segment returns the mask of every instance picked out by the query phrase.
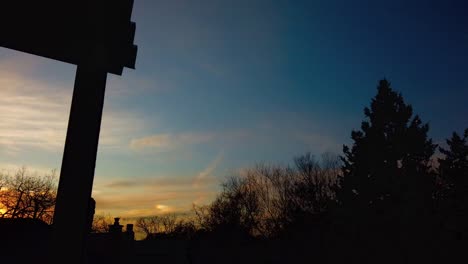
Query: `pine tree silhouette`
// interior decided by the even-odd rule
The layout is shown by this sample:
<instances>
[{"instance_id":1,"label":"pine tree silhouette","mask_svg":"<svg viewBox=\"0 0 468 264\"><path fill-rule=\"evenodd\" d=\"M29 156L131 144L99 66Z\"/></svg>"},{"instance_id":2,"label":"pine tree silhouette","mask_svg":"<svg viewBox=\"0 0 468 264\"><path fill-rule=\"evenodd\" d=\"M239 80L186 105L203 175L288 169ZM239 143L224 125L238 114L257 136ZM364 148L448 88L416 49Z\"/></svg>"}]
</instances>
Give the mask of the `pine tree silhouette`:
<instances>
[{"instance_id":1,"label":"pine tree silhouette","mask_svg":"<svg viewBox=\"0 0 468 264\"><path fill-rule=\"evenodd\" d=\"M446 157L438 159L439 163L439 174L445 183L446 189L444 192L444 213L454 225L453 227L457 234L457 239L462 239L466 234L468 230L468 155L468 127L464 132L463 137L454 132L451 138L446 140L449 149L439 148L440 152Z\"/></svg>"},{"instance_id":2,"label":"pine tree silhouette","mask_svg":"<svg viewBox=\"0 0 468 264\"><path fill-rule=\"evenodd\" d=\"M436 147L427 136L429 128L428 124L423 124L418 115L413 116L412 106L405 103L401 94L394 91L388 81L384 79L379 82L377 95L372 99L370 107L363 110L366 118L362 123L360 131L352 131L351 136L354 142L351 148L347 146L343 147L344 154L342 158L344 165L342 169L343 175L341 182L341 189L338 193L338 199L345 216L346 228L352 241L360 241L350 249L362 261L386 263L408 261L411 255L417 255L418 250L409 244L421 240L425 222L428 218L432 204L433 178L430 170L431 158Z\"/></svg>"}]
</instances>

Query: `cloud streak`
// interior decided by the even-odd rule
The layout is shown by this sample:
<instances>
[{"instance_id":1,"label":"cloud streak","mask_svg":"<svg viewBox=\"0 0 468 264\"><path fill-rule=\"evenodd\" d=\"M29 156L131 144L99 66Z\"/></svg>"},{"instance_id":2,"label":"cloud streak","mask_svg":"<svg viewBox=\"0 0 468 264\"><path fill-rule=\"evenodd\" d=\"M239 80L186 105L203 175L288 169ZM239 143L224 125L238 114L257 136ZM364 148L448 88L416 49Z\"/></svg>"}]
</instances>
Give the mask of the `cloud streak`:
<instances>
[{"instance_id":1,"label":"cloud streak","mask_svg":"<svg viewBox=\"0 0 468 264\"><path fill-rule=\"evenodd\" d=\"M17 59L13 58L0 61L0 147L9 154L14 155L33 149L39 149L43 151L53 151L62 150L64 145L71 101L73 82L67 84L34 78L34 73L41 65L22 58ZM113 108L105 108L103 118L100 141L100 147L127 147L127 142L135 131L142 128L142 120L135 118L133 114Z\"/></svg>"},{"instance_id":2,"label":"cloud streak","mask_svg":"<svg viewBox=\"0 0 468 264\"><path fill-rule=\"evenodd\" d=\"M132 139L129 144L130 148L135 151L147 154L152 152L158 154L159 158L163 152L168 157L169 152L176 153L178 158L189 154L193 149L207 146L226 150L243 151L250 150L252 154L258 153L261 156L261 150L270 149L274 148L279 157L283 153L290 155L290 153L296 155L306 151L310 151L318 155L325 152L337 152L341 151L342 143L337 140L337 132L329 127L318 125L320 120L313 122L303 117L286 113L278 113L273 116L268 116L249 126L222 131L188 132L184 132L171 134L167 133L157 134ZM263 157L259 156L258 160L263 160Z\"/></svg>"},{"instance_id":3,"label":"cloud streak","mask_svg":"<svg viewBox=\"0 0 468 264\"><path fill-rule=\"evenodd\" d=\"M70 100L63 89L61 90L56 87L47 86L47 84L36 82L23 75L5 71L0 71L0 106L0 144L5 148L11 152L16 152L28 147L36 147L49 150L63 146L68 116Z\"/></svg>"},{"instance_id":4,"label":"cloud streak","mask_svg":"<svg viewBox=\"0 0 468 264\"><path fill-rule=\"evenodd\" d=\"M130 147L135 150L150 149L154 151L160 152L169 151L192 145L197 144L204 143L208 142L214 138L214 134L208 133L182 133L178 134L156 134L140 138L132 139L130 143Z\"/></svg>"},{"instance_id":5,"label":"cloud streak","mask_svg":"<svg viewBox=\"0 0 468 264\"><path fill-rule=\"evenodd\" d=\"M197 188L204 184L205 182L213 177L213 173L215 169L216 169L220 162L222 162L224 156L224 152L222 150L217 156L204 170L199 173L198 174L195 178L192 185L195 188Z\"/></svg>"},{"instance_id":6,"label":"cloud streak","mask_svg":"<svg viewBox=\"0 0 468 264\"><path fill-rule=\"evenodd\" d=\"M215 176L215 171L217 167L223 160L224 153L220 152L204 169L192 176L187 177L183 176L133 179L131 180L126 179L114 180L110 179L96 183L93 192L93 197L96 199L98 212L110 213L124 217L135 217L166 213L169 212L188 212L191 208L192 204L204 204L208 203L217 195L220 182L219 178Z\"/></svg>"}]
</instances>

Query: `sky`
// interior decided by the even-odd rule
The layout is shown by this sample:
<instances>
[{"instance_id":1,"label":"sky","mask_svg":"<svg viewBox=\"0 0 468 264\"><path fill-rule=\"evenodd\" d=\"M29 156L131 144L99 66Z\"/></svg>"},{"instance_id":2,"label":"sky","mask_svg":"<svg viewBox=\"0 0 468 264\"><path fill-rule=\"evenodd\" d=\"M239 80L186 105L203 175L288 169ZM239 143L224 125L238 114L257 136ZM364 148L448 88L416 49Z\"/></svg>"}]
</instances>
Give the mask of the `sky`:
<instances>
[{"instance_id":1,"label":"sky","mask_svg":"<svg viewBox=\"0 0 468 264\"><path fill-rule=\"evenodd\" d=\"M93 191L97 204L96 213L122 217L133 217L191 210L192 204L207 204L214 198L225 178L260 163L289 164L294 157L307 152L317 155L326 152L341 154L343 144L351 144L350 134L353 129L358 129L364 117L363 110L375 94L378 81L386 77L430 127L429 136L437 143L441 143L455 131L459 132L468 127L468 22L466 1L365 1L361 0L345 1L307 1L135 0L132 19L136 24L135 44L139 46L135 70L126 68L121 76L108 74L105 102ZM54 170L60 171L76 66L6 49L0 47L0 170L10 174L23 165L39 175Z\"/></svg>"}]
</instances>

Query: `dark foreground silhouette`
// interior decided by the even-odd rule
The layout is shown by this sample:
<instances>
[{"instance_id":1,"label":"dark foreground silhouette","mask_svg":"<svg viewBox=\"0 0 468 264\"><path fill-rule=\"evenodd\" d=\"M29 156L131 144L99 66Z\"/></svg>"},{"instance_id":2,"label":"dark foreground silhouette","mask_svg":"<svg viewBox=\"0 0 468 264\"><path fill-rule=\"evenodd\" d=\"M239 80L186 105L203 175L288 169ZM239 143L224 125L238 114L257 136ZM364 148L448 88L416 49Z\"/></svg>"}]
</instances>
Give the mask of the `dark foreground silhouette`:
<instances>
[{"instance_id":1,"label":"dark foreground silhouette","mask_svg":"<svg viewBox=\"0 0 468 264\"><path fill-rule=\"evenodd\" d=\"M163 237L140 241L127 240L124 235L106 234L90 235L87 247L87 263L223 263L377 263L422 263L461 263L457 261L465 259L466 240L449 233L436 235L433 231L430 235L433 241L423 241L419 238L408 236L409 240L403 244L395 243L395 235L390 231L399 231L393 229L380 231L374 234L364 232L355 234L360 239L352 238L348 235L340 235L328 228L317 225L314 232L308 228L302 228L300 232L292 232L284 237L272 239L262 239L250 237L237 232L223 232L201 233L189 239L170 237ZM32 221L24 221L17 219L11 222L2 219L1 223L3 236L0 244L2 249L2 262L9 263L48 263L48 256L50 248L47 243L50 233L50 227L43 223ZM12 230L22 230L12 233L5 232L5 228Z\"/></svg>"},{"instance_id":2,"label":"dark foreground silhouette","mask_svg":"<svg viewBox=\"0 0 468 264\"><path fill-rule=\"evenodd\" d=\"M86 216L88 209L88 203L92 190L107 77L108 73L122 75L124 67L135 68L137 48L133 43L136 26L131 20L133 0L67 0L48 0L42 1L25 0L21 1L3 1L2 6L3 13L0 17L0 46L7 48L77 65L75 81L68 125L53 218L54 226L52 233L53 248L68 257L67 263L81 263L86 239ZM62 263L59 256L53 263ZM68 244L63 244L64 240L68 240ZM52 259L56 256L51 254Z\"/></svg>"},{"instance_id":3,"label":"dark foreground silhouette","mask_svg":"<svg viewBox=\"0 0 468 264\"><path fill-rule=\"evenodd\" d=\"M402 95L394 91L387 80L381 80L369 108L364 109L365 118L360 129L351 133L353 145L343 147L343 157L324 155L320 161L309 154L294 158L294 166L279 166L261 165L229 178L216 198L210 205L193 208L197 219L171 223L170 218L141 218L135 226L148 235L144 241L134 241L133 225L127 225L125 231L117 218L106 233L90 233L86 240L86 258L88 263L348 263L465 263L468 244L468 129L461 134L454 132L443 147L439 147L428 137L429 125L422 122L421 118L413 113L411 105L405 103ZM18 263L47 263L51 254L61 254L49 245L52 227L39 220L1 218L0 223L0 245L2 261ZM166 220L164 229L151 227L161 219ZM161 230L157 234L150 230Z\"/></svg>"}]
</instances>

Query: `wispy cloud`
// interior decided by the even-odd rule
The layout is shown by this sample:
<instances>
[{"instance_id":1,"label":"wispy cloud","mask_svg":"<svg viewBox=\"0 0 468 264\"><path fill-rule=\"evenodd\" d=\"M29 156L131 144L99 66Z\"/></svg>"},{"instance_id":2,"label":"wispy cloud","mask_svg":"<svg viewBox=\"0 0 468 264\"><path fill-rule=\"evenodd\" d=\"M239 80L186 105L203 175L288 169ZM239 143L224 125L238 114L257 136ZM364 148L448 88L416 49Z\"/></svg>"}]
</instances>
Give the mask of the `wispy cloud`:
<instances>
[{"instance_id":1,"label":"wispy cloud","mask_svg":"<svg viewBox=\"0 0 468 264\"><path fill-rule=\"evenodd\" d=\"M63 145L64 141L70 102L71 97L67 94L65 90L32 80L26 76L9 71L4 71L2 65L0 65L0 100L0 121L0 144L10 152L17 152L21 150L25 147L39 147L45 149L55 149Z\"/></svg>"},{"instance_id":2,"label":"wispy cloud","mask_svg":"<svg viewBox=\"0 0 468 264\"><path fill-rule=\"evenodd\" d=\"M14 155L35 148L48 151L54 151L63 149L68 121L73 85L72 81L68 84L40 79L34 77L35 68L41 66L36 63L27 61L23 59L8 58L0 61L0 147L9 154ZM105 108L103 118L100 143L102 147L119 146L126 146L128 141L135 130L141 128L143 121L135 118L133 114L122 110Z\"/></svg>"},{"instance_id":3,"label":"wispy cloud","mask_svg":"<svg viewBox=\"0 0 468 264\"><path fill-rule=\"evenodd\" d=\"M128 179L121 179L117 180L111 179L97 181L94 187L93 196L97 202L97 210L100 212L112 213L124 217L132 217L159 214L170 212L185 212L191 209L192 204L204 204L208 203L216 196L221 179L214 174L217 167L223 160L224 152L220 152L203 170L191 176L156 177L152 178Z\"/></svg>"},{"instance_id":4,"label":"wispy cloud","mask_svg":"<svg viewBox=\"0 0 468 264\"><path fill-rule=\"evenodd\" d=\"M124 217L149 215L148 211L152 214L158 214L168 212L186 212L190 210L193 203L201 204L196 201L203 201L199 198L202 197L204 202L208 202L214 198L217 193L216 186L212 185L210 188L206 187L198 190L185 186L180 186L172 190L155 187L150 191L146 188L136 187L131 191L121 192L111 192L107 191L103 187L99 193L93 192L93 196L96 200L98 212L103 212L110 213ZM136 215L136 212L140 212L140 215Z\"/></svg>"},{"instance_id":5,"label":"wispy cloud","mask_svg":"<svg viewBox=\"0 0 468 264\"><path fill-rule=\"evenodd\" d=\"M213 176L212 174L219 164L223 160L224 156L224 152L222 150L211 163L202 171L196 176L193 182L193 187L196 188L200 187L201 185L205 183L206 180L212 178Z\"/></svg>"},{"instance_id":6,"label":"wispy cloud","mask_svg":"<svg viewBox=\"0 0 468 264\"><path fill-rule=\"evenodd\" d=\"M214 134L208 133L182 133L178 134L157 134L145 137L134 139L132 139L130 143L130 147L136 150L146 149L150 149L154 151L168 151L173 150L178 148L195 144L198 144L207 142L214 138Z\"/></svg>"},{"instance_id":7,"label":"wispy cloud","mask_svg":"<svg viewBox=\"0 0 468 264\"><path fill-rule=\"evenodd\" d=\"M197 182L199 186L204 186L212 184L217 181L212 174L213 170L217 167L212 162L202 171L193 177L180 176L147 178L133 179L114 179L111 181L104 183L102 183L99 185L105 188L110 189L121 191L123 189L136 188L140 189L141 188L148 189L161 188L172 189L180 187L193 187L195 182ZM207 170L209 170L209 175L207 175ZM200 177L201 174L204 177Z\"/></svg>"},{"instance_id":8,"label":"wispy cloud","mask_svg":"<svg viewBox=\"0 0 468 264\"><path fill-rule=\"evenodd\" d=\"M309 151L318 154L325 152L339 152L342 145L337 139L335 130L330 133L330 128L319 126L319 122L313 122L302 117L295 116L286 113L268 117L248 126L244 127L221 131L189 132L184 132L172 134L168 133L156 134L132 139L129 144L131 149L138 151L154 152L159 154L163 152L174 152L178 153L178 157L189 154L191 150L203 144L228 150L235 149L251 150L254 155L255 149L276 148L278 153L287 153Z\"/></svg>"},{"instance_id":9,"label":"wispy cloud","mask_svg":"<svg viewBox=\"0 0 468 264\"><path fill-rule=\"evenodd\" d=\"M11 175L16 173L19 170L24 167L29 174L38 175L48 175L52 173L54 173L58 175L58 173L55 169L42 166L32 166L20 165L12 163L2 163L4 162L0 163L0 173L9 174Z\"/></svg>"}]
</instances>

